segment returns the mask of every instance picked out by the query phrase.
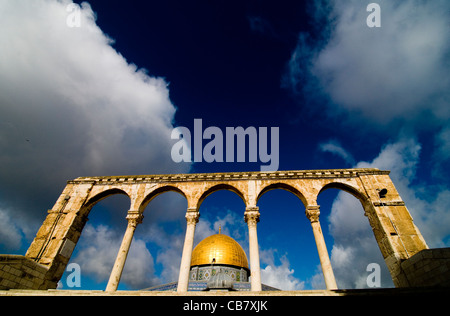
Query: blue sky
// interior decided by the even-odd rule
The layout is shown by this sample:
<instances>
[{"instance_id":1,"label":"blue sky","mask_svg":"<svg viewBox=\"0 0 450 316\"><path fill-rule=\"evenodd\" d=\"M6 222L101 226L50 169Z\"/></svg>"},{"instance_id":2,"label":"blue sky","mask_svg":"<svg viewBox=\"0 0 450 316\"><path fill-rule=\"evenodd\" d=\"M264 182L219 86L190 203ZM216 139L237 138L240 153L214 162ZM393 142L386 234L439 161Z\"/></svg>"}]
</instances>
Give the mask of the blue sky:
<instances>
[{"instance_id":1,"label":"blue sky","mask_svg":"<svg viewBox=\"0 0 450 316\"><path fill-rule=\"evenodd\" d=\"M136 1L74 1L80 11L80 24L71 28L72 0L7 0L0 4L0 226L0 252L24 254L42 222L68 180L81 176L202 172L259 171L262 162L174 163L170 154L174 141L170 137L173 128L183 126L193 131L194 119L202 119L203 127L216 126L225 132L226 127L279 127L279 170L291 170L369 167L391 170L391 177L430 247L450 246L450 195L448 175L450 152L450 88L448 20L449 1L376 1L380 5L381 28L367 27L367 5L373 1ZM301 202L289 192L276 190L267 193L259 201L261 219L258 228L263 283L285 289L306 289L325 288L313 236ZM144 222L138 227L119 289L138 289L176 280L184 238L186 201L176 193L167 193L154 199L146 209ZM338 285L342 288L366 287L367 265L374 262L381 265L382 286L393 286L359 201L343 192L329 190L320 194L321 222ZM130 203L124 196L113 196L95 205L71 260L81 266L83 288L104 289L126 226L125 215ZM236 194L225 190L209 195L200 208L201 218L196 230L196 242L218 231L218 227L239 241L248 254L248 232L243 220L244 204ZM60 286L67 288L64 276Z\"/></svg>"}]
</instances>

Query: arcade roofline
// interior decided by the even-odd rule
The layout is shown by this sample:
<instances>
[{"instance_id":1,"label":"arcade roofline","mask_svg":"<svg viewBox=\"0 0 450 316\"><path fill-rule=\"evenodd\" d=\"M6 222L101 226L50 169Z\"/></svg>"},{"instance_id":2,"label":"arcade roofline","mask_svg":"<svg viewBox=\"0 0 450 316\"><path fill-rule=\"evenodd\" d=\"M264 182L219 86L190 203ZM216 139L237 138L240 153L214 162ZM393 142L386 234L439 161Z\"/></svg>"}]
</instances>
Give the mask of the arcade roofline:
<instances>
[{"instance_id":1,"label":"arcade roofline","mask_svg":"<svg viewBox=\"0 0 450 316\"><path fill-rule=\"evenodd\" d=\"M95 183L128 182L169 182L198 181L237 180L243 180L288 179L319 178L346 178L357 177L361 175L389 175L390 171L384 170L380 170L376 168L355 168L351 169L328 169L306 170L291 170L267 172L258 171L242 172L205 173L169 174L132 175L112 176L79 177L73 180L69 180L67 184L86 183Z\"/></svg>"}]
</instances>

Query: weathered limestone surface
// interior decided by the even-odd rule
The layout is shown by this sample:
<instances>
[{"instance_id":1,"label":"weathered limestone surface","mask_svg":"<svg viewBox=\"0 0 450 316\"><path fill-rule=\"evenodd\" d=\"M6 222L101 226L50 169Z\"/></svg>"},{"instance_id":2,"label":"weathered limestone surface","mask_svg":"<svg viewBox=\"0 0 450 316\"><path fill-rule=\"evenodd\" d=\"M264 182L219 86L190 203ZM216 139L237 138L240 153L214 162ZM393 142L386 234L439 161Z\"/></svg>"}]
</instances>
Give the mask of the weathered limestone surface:
<instances>
[{"instance_id":1,"label":"weathered limestone surface","mask_svg":"<svg viewBox=\"0 0 450 316\"><path fill-rule=\"evenodd\" d=\"M46 289L50 287L56 287L56 285L52 284L45 278L48 271L46 267L39 264L21 255L0 255L0 290L15 289L33 289L37 290L42 289Z\"/></svg>"},{"instance_id":2,"label":"weathered limestone surface","mask_svg":"<svg viewBox=\"0 0 450 316\"><path fill-rule=\"evenodd\" d=\"M450 287L450 248L440 248L438 249L426 249L419 252L409 259L402 262L401 266L405 273L409 286L415 287L426 286L441 286Z\"/></svg>"},{"instance_id":3,"label":"weathered limestone surface","mask_svg":"<svg viewBox=\"0 0 450 316\"><path fill-rule=\"evenodd\" d=\"M258 209L258 199L265 193L274 189L284 189L293 193L302 201L315 233L315 237L329 289L335 288L335 283L326 249L323 243L319 221L320 207L317 203L318 195L326 189L335 188L344 190L355 196L360 202L372 228L377 242L396 286L408 286L410 281L405 274L401 263L420 251L428 248L389 176L389 172L376 169L339 169L335 170L320 170L197 174L182 174L94 177L83 177L68 181L65 188L46 218L25 256L32 261L38 263L47 269L46 277L48 288L53 288L61 277L81 234L91 208L99 201L113 194L124 194L130 198L130 207L127 217L144 215L145 208L152 199L162 193L169 191L178 192L186 198L188 206L187 215L188 227L180 272L181 285L188 277L188 266L192 248L191 240L195 231L195 223L190 220L192 216L198 219L200 205L206 197L216 191L224 189L232 191L242 198L245 204L243 212L252 235L250 257L253 275L257 277L259 273L259 255L257 247L256 220L248 220ZM124 238L121 258L126 258L131 233ZM118 258L114 278L119 281L124 259ZM264 211L260 212L260 220L264 220ZM258 289L257 281L251 288ZM118 281L113 283L112 290Z\"/></svg>"}]
</instances>

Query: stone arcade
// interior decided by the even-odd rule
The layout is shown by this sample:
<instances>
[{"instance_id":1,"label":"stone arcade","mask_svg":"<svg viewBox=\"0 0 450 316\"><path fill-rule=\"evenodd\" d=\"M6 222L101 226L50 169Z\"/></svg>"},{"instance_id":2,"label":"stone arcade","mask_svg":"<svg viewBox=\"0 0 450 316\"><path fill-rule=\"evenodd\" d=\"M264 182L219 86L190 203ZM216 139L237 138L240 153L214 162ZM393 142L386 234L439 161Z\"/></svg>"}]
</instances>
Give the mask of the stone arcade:
<instances>
[{"instance_id":1,"label":"stone arcade","mask_svg":"<svg viewBox=\"0 0 450 316\"><path fill-rule=\"evenodd\" d=\"M128 224L107 286L106 291L115 291L119 283L136 226L143 221L143 213L148 203L159 194L169 191L177 191L186 198L188 207L186 213L187 227L181 261L177 288L177 292L187 292L189 283L195 228L200 216L199 209L203 200L213 192L224 189L233 191L240 196L246 205L243 215L249 231L249 250L251 285L251 291L262 291L257 228L260 218L258 199L266 192L273 189L282 189L292 192L303 202L306 212L306 217L310 220L327 289L337 289L336 283L319 221L320 207L317 203L317 197L323 191L330 188L343 189L358 198L373 230L374 235L396 287L408 287L414 285L428 284L422 275L418 275L409 263L411 257L415 256L414 262L432 258L428 255L418 258L424 251L431 252L411 217L389 176L389 172L376 169L341 169L337 170L324 170L190 174L123 176L95 177L83 177L69 181L39 230L35 238L24 256L0 255L0 289L24 288L29 289L55 289L69 261L73 250L82 232L91 208L99 201L113 194L126 194L130 199L130 209L126 217ZM441 262L448 266L450 261L448 251L440 250L444 255ZM449 278L447 274L445 283L449 285Z\"/></svg>"}]
</instances>

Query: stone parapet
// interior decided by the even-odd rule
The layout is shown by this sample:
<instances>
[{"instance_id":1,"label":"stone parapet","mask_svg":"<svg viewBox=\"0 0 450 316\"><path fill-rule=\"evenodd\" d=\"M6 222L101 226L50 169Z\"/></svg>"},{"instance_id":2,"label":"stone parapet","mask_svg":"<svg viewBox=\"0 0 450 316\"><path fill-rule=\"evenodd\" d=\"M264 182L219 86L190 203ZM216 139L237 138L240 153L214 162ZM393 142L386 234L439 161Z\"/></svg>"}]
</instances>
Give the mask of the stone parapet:
<instances>
[{"instance_id":1,"label":"stone parapet","mask_svg":"<svg viewBox=\"0 0 450 316\"><path fill-rule=\"evenodd\" d=\"M13 289L34 289L34 290L51 288L52 287L46 277L48 271L46 267L31 260L30 259L20 255L0 255L0 290ZM54 288L56 288L56 284L54 284Z\"/></svg>"},{"instance_id":2,"label":"stone parapet","mask_svg":"<svg viewBox=\"0 0 450 316\"><path fill-rule=\"evenodd\" d=\"M99 185L100 184L109 185L115 183L134 183L137 181L141 183L168 182L190 182L194 181L241 180L252 180L293 179L336 178L346 178L357 177L361 175L389 175L389 171L371 168L353 169L330 169L283 171L265 172L241 172L219 173L203 173L181 174L142 175L114 176L86 177L80 177L73 180L69 180L67 184L74 184L87 183Z\"/></svg>"},{"instance_id":3,"label":"stone parapet","mask_svg":"<svg viewBox=\"0 0 450 316\"><path fill-rule=\"evenodd\" d=\"M436 249L426 249L419 252L407 260L406 260L400 264L405 274L409 287L440 286L450 287L450 248L438 248Z\"/></svg>"}]
</instances>

